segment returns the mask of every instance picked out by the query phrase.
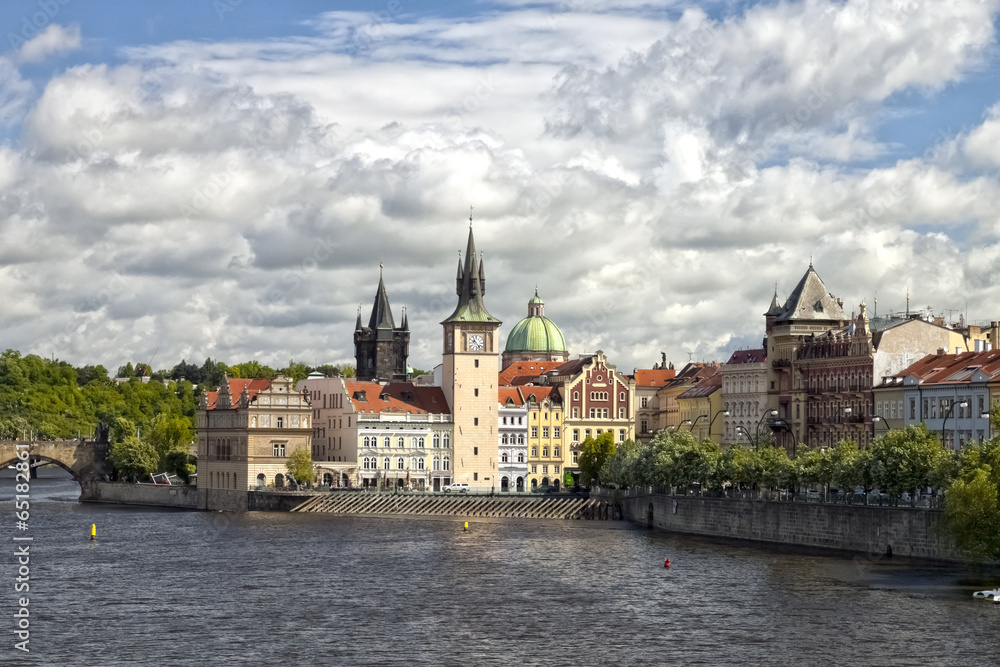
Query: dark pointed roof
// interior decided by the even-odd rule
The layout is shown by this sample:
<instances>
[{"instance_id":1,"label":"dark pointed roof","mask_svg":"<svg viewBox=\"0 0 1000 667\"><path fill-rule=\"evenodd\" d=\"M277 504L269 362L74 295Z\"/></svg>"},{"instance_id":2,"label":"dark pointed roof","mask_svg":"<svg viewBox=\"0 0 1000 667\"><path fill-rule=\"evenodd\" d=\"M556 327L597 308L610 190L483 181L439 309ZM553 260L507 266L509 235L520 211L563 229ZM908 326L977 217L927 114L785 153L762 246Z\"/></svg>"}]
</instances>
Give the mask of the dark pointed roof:
<instances>
[{"instance_id":1,"label":"dark pointed roof","mask_svg":"<svg viewBox=\"0 0 1000 667\"><path fill-rule=\"evenodd\" d=\"M776 316L781 313L781 308L778 303L777 290L777 285L775 285L775 289L771 304L767 311L764 315L765 317Z\"/></svg>"},{"instance_id":2,"label":"dark pointed roof","mask_svg":"<svg viewBox=\"0 0 1000 667\"><path fill-rule=\"evenodd\" d=\"M474 237L470 218L469 236L465 255L464 266L460 265L459 278L456 290L459 300L455 310L444 322L478 322L501 323L501 321L490 314L485 307L483 300L483 295L485 291L485 275L482 262L477 259Z\"/></svg>"},{"instance_id":3,"label":"dark pointed roof","mask_svg":"<svg viewBox=\"0 0 1000 667\"><path fill-rule=\"evenodd\" d=\"M788 298L777 317L780 321L797 320L825 320L838 321L846 319L842 306L834 296L829 292L811 264L808 269Z\"/></svg>"},{"instance_id":4,"label":"dark pointed roof","mask_svg":"<svg viewBox=\"0 0 1000 667\"><path fill-rule=\"evenodd\" d=\"M380 278L377 292L375 298L368 326L369 329L395 329L395 325L382 275L381 266L380 268Z\"/></svg>"}]
</instances>

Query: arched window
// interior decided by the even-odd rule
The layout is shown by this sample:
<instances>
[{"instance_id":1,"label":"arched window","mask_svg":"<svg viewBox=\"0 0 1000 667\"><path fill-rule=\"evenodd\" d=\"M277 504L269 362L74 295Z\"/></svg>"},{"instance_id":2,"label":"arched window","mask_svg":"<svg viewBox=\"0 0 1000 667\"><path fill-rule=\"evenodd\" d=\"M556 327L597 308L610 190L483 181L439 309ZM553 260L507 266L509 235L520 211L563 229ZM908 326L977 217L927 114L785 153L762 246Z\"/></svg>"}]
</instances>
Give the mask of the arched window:
<instances>
[{"instance_id":1,"label":"arched window","mask_svg":"<svg viewBox=\"0 0 1000 667\"><path fill-rule=\"evenodd\" d=\"M518 452L517 457L518 464L519 463L524 463L524 453L522 452Z\"/></svg>"},{"instance_id":2,"label":"arched window","mask_svg":"<svg viewBox=\"0 0 1000 667\"><path fill-rule=\"evenodd\" d=\"M397 447L400 448L404 448L405 446L405 439L402 435L397 438Z\"/></svg>"},{"instance_id":3,"label":"arched window","mask_svg":"<svg viewBox=\"0 0 1000 667\"><path fill-rule=\"evenodd\" d=\"M424 470L425 466L425 460L422 458L418 458L417 461L417 469L420 470Z\"/></svg>"},{"instance_id":4,"label":"arched window","mask_svg":"<svg viewBox=\"0 0 1000 667\"><path fill-rule=\"evenodd\" d=\"M423 448L425 447L425 438L423 437L419 437L418 440L418 447L422 449Z\"/></svg>"},{"instance_id":5,"label":"arched window","mask_svg":"<svg viewBox=\"0 0 1000 667\"><path fill-rule=\"evenodd\" d=\"M517 439L517 444L520 445L524 445L524 435L522 434L518 434Z\"/></svg>"},{"instance_id":6,"label":"arched window","mask_svg":"<svg viewBox=\"0 0 1000 667\"><path fill-rule=\"evenodd\" d=\"M442 467L441 469L446 471L450 470L450 460L448 456L444 456L442 463Z\"/></svg>"},{"instance_id":7,"label":"arched window","mask_svg":"<svg viewBox=\"0 0 1000 667\"><path fill-rule=\"evenodd\" d=\"M417 469L417 461L416 457L411 457L410 465L410 469L413 470Z\"/></svg>"},{"instance_id":8,"label":"arched window","mask_svg":"<svg viewBox=\"0 0 1000 667\"><path fill-rule=\"evenodd\" d=\"M369 447L370 445L370 440L369 436L364 436L363 439L363 446L365 447Z\"/></svg>"},{"instance_id":9,"label":"arched window","mask_svg":"<svg viewBox=\"0 0 1000 667\"><path fill-rule=\"evenodd\" d=\"M411 436L410 440L410 444L412 448L416 448L418 444L418 438L415 436Z\"/></svg>"},{"instance_id":10,"label":"arched window","mask_svg":"<svg viewBox=\"0 0 1000 667\"><path fill-rule=\"evenodd\" d=\"M436 470L440 470L440 458L436 457L434 457L433 462L433 469Z\"/></svg>"},{"instance_id":11,"label":"arched window","mask_svg":"<svg viewBox=\"0 0 1000 667\"><path fill-rule=\"evenodd\" d=\"M506 463L508 462L508 456L507 452L503 452L501 455L501 462Z\"/></svg>"},{"instance_id":12,"label":"arched window","mask_svg":"<svg viewBox=\"0 0 1000 667\"><path fill-rule=\"evenodd\" d=\"M503 445L508 445L509 443L509 438L508 434L504 433L501 438L501 441Z\"/></svg>"},{"instance_id":13,"label":"arched window","mask_svg":"<svg viewBox=\"0 0 1000 667\"><path fill-rule=\"evenodd\" d=\"M443 447L445 448L449 448L450 446L450 436L447 432L443 436Z\"/></svg>"},{"instance_id":14,"label":"arched window","mask_svg":"<svg viewBox=\"0 0 1000 667\"><path fill-rule=\"evenodd\" d=\"M441 438L440 433L434 433L432 442L434 448L439 448L441 444Z\"/></svg>"},{"instance_id":15,"label":"arched window","mask_svg":"<svg viewBox=\"0 0 1000 667\"><path fill-rule=\"evenodd\" d=\"M383 462L383 469L385 470L389 470L390 468L390 458L388 457L384 457Z\"/></svg>"},{"instance_id":16,"label":"arched window","mask_svg":"<svg viewBox=\"0 0 1000 667\"><path fill-rule=\"evenodd\" d=\"M404 458L402 457L398 457L397 460L397 469L399 470L403 470L404 468Z\"/></svg>"},{"instance_id":17,"label":"arched window","mask_svg":"<svg viewBox=\"0 0 1000 667\"><path fill-rule=\"evenodd\" d=\"M384 447L389 448L391 447L391 437L389 436L385 436L383 440L383 443Z\"/></svg>"}]
</instances>

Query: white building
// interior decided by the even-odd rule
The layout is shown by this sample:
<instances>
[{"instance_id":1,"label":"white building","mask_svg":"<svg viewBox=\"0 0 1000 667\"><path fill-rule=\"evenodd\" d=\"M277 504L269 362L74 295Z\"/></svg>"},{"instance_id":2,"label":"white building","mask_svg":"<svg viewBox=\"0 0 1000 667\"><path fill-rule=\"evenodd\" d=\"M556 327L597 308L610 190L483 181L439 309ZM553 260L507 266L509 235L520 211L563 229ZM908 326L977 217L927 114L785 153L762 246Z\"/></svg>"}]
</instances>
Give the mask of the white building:
<instances>
[{"instance_id":1,"label":"white building","mask_svg":"<svg viewBox=\"0 0 1000 667\"><path fill-rule=\"evenodd\" d=\"M729 413L720 415L724 418L723 445L747 444L747 433L754 434L758 424L767 408L767 365L766 350L762 349L739 350L733 353L728 362L721 367L720 372L722 376L722 408Z\"/></svg>"},{"instance_id":2,"label":"white building","mask_svg":"<svg viewBox=\"0 0 1000 667\"><path fill-rule=\"evenodd\" d=\"M498 440L500 492L514 491L523 492L528 476L528 408L519 387L499 387Z\"/></svg>"}]
</instances>

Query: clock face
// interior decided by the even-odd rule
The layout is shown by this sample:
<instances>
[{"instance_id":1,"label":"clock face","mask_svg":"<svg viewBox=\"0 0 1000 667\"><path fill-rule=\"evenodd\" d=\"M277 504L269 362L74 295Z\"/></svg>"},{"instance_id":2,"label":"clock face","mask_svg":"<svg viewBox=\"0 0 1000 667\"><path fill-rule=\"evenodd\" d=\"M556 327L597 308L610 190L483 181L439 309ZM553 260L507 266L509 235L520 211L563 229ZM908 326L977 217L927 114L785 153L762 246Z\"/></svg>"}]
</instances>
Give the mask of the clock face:
<instances>
[{"instance_id":1,"label":"clock face","mask_svg":"<svg viewBox=\"0 0 1000 667\"><path fill-rule=\"evenodd\" d=\"M477 351L484 349L484 340L482 336L478 335L473 335L469 337L469 349Z\"/></svg>"}]
</instances>

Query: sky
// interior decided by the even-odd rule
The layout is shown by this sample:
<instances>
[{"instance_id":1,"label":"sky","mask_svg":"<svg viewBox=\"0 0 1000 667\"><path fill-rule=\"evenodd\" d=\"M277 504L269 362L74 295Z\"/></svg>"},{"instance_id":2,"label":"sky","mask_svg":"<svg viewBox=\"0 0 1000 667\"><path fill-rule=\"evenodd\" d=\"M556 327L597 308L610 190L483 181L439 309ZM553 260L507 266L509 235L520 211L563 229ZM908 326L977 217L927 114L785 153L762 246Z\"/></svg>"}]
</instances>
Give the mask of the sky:
<instances>
[{"instance_id":1,"label":"sky","mask_svg":"<svg viewBox=\"0 0 1000 667\"><path fill-rule=\"evenodd\" d=\"M0 347L114 369L130 360L161 368L212 357L233 364L253 358L267 365L353 363L353 332L359 306L367 323L381 265L397 322L405 305L411 330L410 365L428 370L441 361L441 321L455 308L455 262L466 244L470 213L487 274L486 307L503 322L501 340L524 315L536 286L573 355L601 350L625 373L657 362L724 361L738 348L759 347L772 294L784 300L811 263L849 314L865 301L869 314L921 309L978 324L1000 318L1000 75L996 31L1000 0L746 2L532 1L435 3L412 0L331 3L248 0L109 1L7 0L0 16Z\"/></svg>"}]
</instances>

